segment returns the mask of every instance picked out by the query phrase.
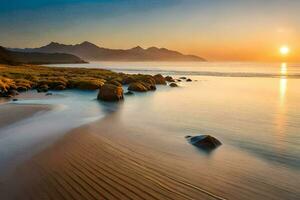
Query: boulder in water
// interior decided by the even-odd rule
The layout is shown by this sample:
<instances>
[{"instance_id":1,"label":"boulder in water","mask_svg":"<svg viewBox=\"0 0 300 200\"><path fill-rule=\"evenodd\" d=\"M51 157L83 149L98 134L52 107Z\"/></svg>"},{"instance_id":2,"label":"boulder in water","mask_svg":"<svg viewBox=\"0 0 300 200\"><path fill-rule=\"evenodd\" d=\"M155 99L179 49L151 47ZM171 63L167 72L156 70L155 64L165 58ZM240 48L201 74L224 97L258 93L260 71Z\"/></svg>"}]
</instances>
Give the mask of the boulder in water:
<instances>
[{"instance_id":1,"label":"boulder in water","mask_svg":"<svg viewBox=\"0 0 300 200\"><path fill-rule=\"evenodd\" d=\"M185 82L191 82L193 81L189 78L185 80L187 81Z\"/></svg>"},{"instance_id":2,"label":"boulder in water","mask_svg":"<svg viewBox=\"0 0 300 200\"><path fill-rule=\"evenodd\" d=\"M100 88L97 99L99 100L108 101L118 101L123 100L123 91L122 87L111 84L106 83Z\"/></svg>"},{"instance_id":3,"label":"boulder in water","mask_svg":"<svg viewBox=\"0 0 300 200\"><path fill-rule=\"evenodd\" d=\"M177 87L179 86L175 83L172 83L168 85L171 87Z\"/></svg>"},{"instance_id":4,"label":"boulder in water","mask_svg":"<svg viewBox=\"0 0 300 200\"><path fill-rule=\"evenodd\" d=\"M222 144L220 141L212 136L208 135L200 135L198 136L187 136L185 137L189 142L190 143L195 146L204 150L212 150L216 148Z\"/></svg>"},{"instance_id":5,"label":"boulder in water","mask_svg":"<svg viewBox=\"0 0 300 200\"><path fill-rule=\"evenodd\" d=\"M175 82L175 80L170 76L166 76L165 79L167 82Z\"/></svg>"},{"instance_id":6,"label":"boulder in water","mask_svg":"<svg viewBox=\"0 0 300 200\"><path fill-rule=\"evenodd\" d=\"M124 94L127 95L133 95L135 94L131 91L128 91Z\"/></svg>"}]
</instances>

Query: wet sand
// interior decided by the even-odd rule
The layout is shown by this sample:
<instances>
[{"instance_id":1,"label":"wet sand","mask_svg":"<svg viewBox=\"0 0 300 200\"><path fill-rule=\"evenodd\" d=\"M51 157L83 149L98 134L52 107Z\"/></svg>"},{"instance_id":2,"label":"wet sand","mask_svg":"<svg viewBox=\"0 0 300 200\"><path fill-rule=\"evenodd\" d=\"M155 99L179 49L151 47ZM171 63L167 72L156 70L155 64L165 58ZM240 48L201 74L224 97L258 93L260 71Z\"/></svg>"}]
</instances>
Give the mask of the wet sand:
<instances>
[{"instance_id":1,"label":"wet sand","mask_svg":"<svg viewBox=\"0 0 300 200\"><path fill-rule=\"evenodd\" d=\"M172 168L166 159L170 155L160 155L161 159L146 149L135 148L123 137L118 138L110 137L109 133L118 132L121 134L126 131L122 123L116 123L115 115L110 115L105 119L73 130L58 142L19 167L15 176L19 178L19 185L18 192L13 193L18 195L13 199L223 199L223 198L188 181L185 177L185 170L175 164ZM174 163L174 160L168 160Z\"/></svg>"},{"instance_id":2,"label":"wet sand","mask_svg":"<svg viewBox=\"0 0 300 200\"><path fill-rule=\"evenodd\" d=\"M38 113L49 111L51 109L49 105L40 105L16 104L6 103L8 104L4 104L0 105L0 114L1 112L0 119L0 128L7 126L22 120L26 118L30 117Z\"/></svg>"}]
</instances>

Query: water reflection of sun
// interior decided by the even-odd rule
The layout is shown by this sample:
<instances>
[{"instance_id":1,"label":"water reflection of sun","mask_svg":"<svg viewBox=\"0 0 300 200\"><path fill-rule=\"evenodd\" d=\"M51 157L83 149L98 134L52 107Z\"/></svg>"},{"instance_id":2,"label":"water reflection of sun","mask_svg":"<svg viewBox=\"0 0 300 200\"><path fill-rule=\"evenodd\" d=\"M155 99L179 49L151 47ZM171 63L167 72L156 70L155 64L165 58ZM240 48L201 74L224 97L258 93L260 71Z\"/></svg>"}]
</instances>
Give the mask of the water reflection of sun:
<instances>
[{"instance_id":1,"label":"water reflection of sun","mask_svg":"<svg viewBox=\"0 0 300 200\"><path fill-rule=\"evenodd\" d=\"M283 76L287 75L287 64L286 63L282 63L281 65L281 69L280 72L281 76Z\"/></svg>"},{"instance_id":2,"label":"water reflection of sun","mask_svg":"<svg viewBox=\"0 0 300 200\"><path fill-rule=\"evenodd\" d=\"M278 89L279 95L279 100L275 121L277 129L276 132L276 137L278 141L281 141L286 134L286 99L287 87L288 81L286 76L288 72L287 65L286 63L282 63L281 66L280 71L279 90ZM279 145L280 143L277 146L278 150L282 150L284 147Z\"/></svg>"}]
</instances>

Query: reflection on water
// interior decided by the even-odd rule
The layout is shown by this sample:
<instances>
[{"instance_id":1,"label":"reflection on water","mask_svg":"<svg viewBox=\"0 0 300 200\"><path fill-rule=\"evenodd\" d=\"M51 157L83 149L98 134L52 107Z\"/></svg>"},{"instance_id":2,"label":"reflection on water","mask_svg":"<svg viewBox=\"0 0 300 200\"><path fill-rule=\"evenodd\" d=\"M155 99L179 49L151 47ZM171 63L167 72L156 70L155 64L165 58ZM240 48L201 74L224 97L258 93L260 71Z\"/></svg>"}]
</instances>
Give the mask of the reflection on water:
<instances>
[{"instance_id":1,"label":"reflection on water","mask_svg":"<svg viewBox=\"0 0 300 200\"><path fill-rule=\"evenodd\" d=\"M287 74L287 65L286 63L282 63L281 66L281 70L280 70L281 72L280 85L279 89L280 87L280 105L281 107L284 106L285 96L286 96L287 84L287 78L285 77Z\"/></svg>"},{"instance_id":2,"label":"reflection on water","mask_svg":"<svg viewBox=\"0 0 300 200\"><path fill-rule=\"evenodd\" d=\"M286 63L282 63L280 69L281 79L280 77L279 84L279 101L278 112L276 116L275 122L277 130L276 131L275 138L276 136L276 140L277 146L276 144L277 151L282 151L285 149L285 145L280 141L283 140L286 135L286 124L287 120L286 102L287 84L288 80L286 77L288 68Z\"/></svg>"}]
</instances>

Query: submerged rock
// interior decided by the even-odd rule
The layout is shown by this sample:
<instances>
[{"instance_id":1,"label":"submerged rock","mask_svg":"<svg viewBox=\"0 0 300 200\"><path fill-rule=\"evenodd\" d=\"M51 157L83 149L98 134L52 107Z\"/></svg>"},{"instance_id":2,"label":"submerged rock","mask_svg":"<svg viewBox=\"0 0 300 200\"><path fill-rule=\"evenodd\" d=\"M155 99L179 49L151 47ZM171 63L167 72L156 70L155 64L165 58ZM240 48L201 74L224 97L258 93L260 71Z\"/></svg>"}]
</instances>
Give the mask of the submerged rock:
<instances>
[{"instance_id":1,"label":"submerged rock","mask_svg":"<svg viewBox=\"0 0 300 200\"><path fill-rule=\"evenodd\" d=\"M133 95L135 94L131 91L128 91L124 94L127 95Z\"/></svg>"},{"instance_id":2,"label":"submerged rock","mask_svg":"<svg viewBox=\"0 0 300 200\"><path fill-rule=\"evenodd\" d=\"M195 146L202 149L207 150L212 150L216 148L222 144L220 141L213 137L209 135L201 135L197 136L187 136L185 137L189 142L190 143Z\"/></svg>"},{"instance_id":3,"label":"submerged rock","mask_svg":"<svg viewBox=\"0 0 300 200\"><path fill-rule=\"evenodd\" d=\"M187 82L191 82L192 81L189 77L186 81Z\"/></svg>"},{"instance_id":4,"label":"submerged rock","mask_svg":"<svg viewBox=\"0 0 300 200\"><path fill-rule=\"evenodd\" d=\"M185 77L181 77L178 79L188 79Z\"/></svg>"},{"instance_id":5,"label":"submerged rock","mask_svg":"<svg viewBox=\"0 0 300 200\"><path fill-rule=\"evenodd\" d=\"M175 80L170 76L166 76L165 79L167 82L175 82Z\"/></svg>"},{"instance_id":6,"label":"submerged rock","mask_svg":"<svg viewBox=\"0 0 300 200\"><path fill-rule=\"evenodd\" d=\"M173 87L177 87L179 86L175 83L172 83L168 86Z\"/></svg>"},{"instance_id":7,"label":"submerged rock","mask_svg":"<svg viewBox=\"0 0 300 200\"><path fill-rule=\"evenodd\" d=\"M107 83L100 88L97 99L99 100L108 101L118 101L123 100L123 91L122 87L111 84L107 84Z\"/></svg>"},{"instance_id":8,"label":"submerged rock","mask_svg":"<svg viewBox=\"0 0 300 200\"><path fill-rule=\"evenodd\" d=\"M53 93L49 92L44 95L48 96L51 96L52 94Z\"/></svg>"}]
</instances>

